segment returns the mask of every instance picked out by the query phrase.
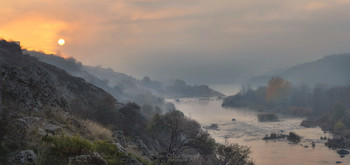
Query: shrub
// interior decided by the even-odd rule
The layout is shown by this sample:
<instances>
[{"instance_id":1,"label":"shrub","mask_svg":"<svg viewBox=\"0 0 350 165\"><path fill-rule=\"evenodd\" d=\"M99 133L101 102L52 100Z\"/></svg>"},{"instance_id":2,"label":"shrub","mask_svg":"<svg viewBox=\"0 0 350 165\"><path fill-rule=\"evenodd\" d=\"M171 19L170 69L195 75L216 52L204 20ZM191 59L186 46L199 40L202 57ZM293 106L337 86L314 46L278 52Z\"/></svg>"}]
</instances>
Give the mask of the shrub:
<instances>
[{"instance_id":1,"label":"shrub","mask_svg":"<svg viewBox=\"0 0 350 165\"><path fill-rule=\"evenodd\" d=\"M107 164L122 164L121 160L122 158L126 158L129 157L125 154L119 151L119 150L114 144L107 142L109 141L98 140L94 142L94 150L101 154L104 159L109 163Z\"/></svg>"},{"instance_id":2,"label":"shrub","mask_svg":"<svg viewBox=\"0 0 350 165\"><path fill-rule=\"evenodd\" d=\"M53 145L52 148L55 151L59 154L62 155L68 155L70 156L75 155L79 155L87 153L91 153L93 150L93 143L92 143L89 141L78 136L76 136L70 137L66 135L58 136L49 136L47 135L42 137L42 139L44 143L51 144Z\"/></svg>"},{"instance_id":3,"label":"shrub","mask_svg":"<svg viewBox=\"0 0 350 165\"><path fill-rule=\"evenodd\" d=\"M346 128L343 122L341 121L339 121L334 124L334 129L332 129L336 132L340 131Z\"/></svg>"},{"instance_id":4,"label":"shrub","mask_svg":"<svg viewBox=\"0 0 350 165\"><path fill-rule=\"evenodd\" d=\"M112 135L112 131L109 129L96 122L89 120L80 120L90 132L92 136L93 139L111 139Z\"/></svg>"},{"instance_id":5,"label":"shrub","mask_svg":"<svg viewBox=\"0 0 350 165\"><path fill-rule=\"evenodd\" d=\"M225 164L244 165L253 165L254 163L250 160L249 155L251 153L250 148L245 146L241 146L237 144L233 144L227 145L218 144L217 149L217 157L220 163L221 164Z\"/></svg>"},{"instance_id":6,"label":"shrub","mask_svg":"<svg viewBox=\"0 0 350 165\"><path fill-rule=\"evenodd\" d=\"M128 158L129 156L124 153L120 152L118 148L113 144L105 140L97 140L93 142L90 141L82 138L78 136L75 136L71 137L66 135L58 136L49 136L47 135L42 138L43 142L47 144L52 145L50 149L51 150L47 150L47 153L51 152L55 155L66 156L73 156L85 154L90 154L94 152L96 152L100 153L103 158L109 163L107 164L122 164L122 159L124 158ZM50 155L52 154L47 155L43 154L43 161L47 162L47 157L51 157L55 157Z\"/></svg>"}]
</instances>

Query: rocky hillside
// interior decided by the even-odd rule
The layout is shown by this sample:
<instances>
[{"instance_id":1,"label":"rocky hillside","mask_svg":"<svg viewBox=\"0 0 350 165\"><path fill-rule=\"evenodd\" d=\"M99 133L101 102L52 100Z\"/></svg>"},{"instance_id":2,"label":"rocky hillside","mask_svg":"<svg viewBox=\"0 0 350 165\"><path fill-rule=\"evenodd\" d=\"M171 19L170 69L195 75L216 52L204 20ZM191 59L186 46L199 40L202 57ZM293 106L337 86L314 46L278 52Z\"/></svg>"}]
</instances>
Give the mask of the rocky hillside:
<instances>
[{"instance_id":1,"label":"rocky hillside","mask_svg":"<svg viewBox=\"0 0 350 165\"><path fill-rule=\"evenodd\" d=\"M0 113L1 117L0 130L0 162L7 164L27 163L47 164L51 161L64 163L80 161L90 163L94 161L104 164L109 162L139 163L125 151L131 146L142 146L146 152L157 150L157 142L147 137L146 130L146 120L140 112L140 108L137 104L131 103L123 104L114 99L110 94L80 78L73 77L63 70L23 54L20 46L15 43L0 40ZM135 153L141 153L138 147L136 147Z\"/></svg>"}]
</instances>

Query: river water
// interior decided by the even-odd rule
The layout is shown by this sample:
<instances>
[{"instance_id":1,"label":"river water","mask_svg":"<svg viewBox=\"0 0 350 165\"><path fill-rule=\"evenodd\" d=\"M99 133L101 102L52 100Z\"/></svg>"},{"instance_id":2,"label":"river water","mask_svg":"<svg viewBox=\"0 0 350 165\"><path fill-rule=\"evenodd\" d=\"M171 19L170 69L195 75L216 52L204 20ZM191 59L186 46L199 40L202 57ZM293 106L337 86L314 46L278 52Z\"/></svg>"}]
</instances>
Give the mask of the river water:
<instances>
[{"instance_id":1,"label":"river water","mask_svg":"<svg viewBox=\"0 0 350 165\"><path fill-rule=\"evenodd\" d=\"M245 109L227 109L221 107L222 100L210 99L183 99L178 102L174 100L168 100L175 104L176 108L182 111L188 117L197 121L203 126L207 126L213 123L218 124L220 130L208 130L211 135L218 142L223 143L238 143L241 145L249 146L252 152L251 156L256 165L311 165L332 164L336 164L337 161L341 161L344 164L350 164L350 156L348 155L341 159L335 150L330 149L324 145L325 140L320 140L320 137L332 137L332 135L328 133L324 133L320 128L304 128L299 125L303 119L278 114L280 121L278 122L266 122L262 123L257 120L257 112ZM303 137L299 144L290 144L286 139L265 141L261 139L267 134L274 133L280 133L287 134L290 132L294 132ZM311 142L315 142L316 146L312 147ZM232 117L236 119L236 121L232 121Z\"/></svg>"}]
</instances>

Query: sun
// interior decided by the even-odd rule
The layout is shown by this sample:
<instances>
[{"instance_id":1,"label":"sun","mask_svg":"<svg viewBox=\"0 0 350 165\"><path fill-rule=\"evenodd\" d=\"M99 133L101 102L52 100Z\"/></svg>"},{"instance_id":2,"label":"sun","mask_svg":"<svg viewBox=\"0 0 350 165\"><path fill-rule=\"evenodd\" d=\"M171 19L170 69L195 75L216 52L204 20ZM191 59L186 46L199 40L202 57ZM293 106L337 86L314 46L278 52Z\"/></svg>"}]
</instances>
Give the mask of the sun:
<instances>
[{"instance_id":1,"label":"sun","mask_svg":"<svg viewBox=\"0 0 350 165\"><path fill-rule=\"evenodd\" d=\"M60 44L61 46L65 44L65 40L63 39L59 39L58 42L59 46Z\"/></svg>"}]
</instances>

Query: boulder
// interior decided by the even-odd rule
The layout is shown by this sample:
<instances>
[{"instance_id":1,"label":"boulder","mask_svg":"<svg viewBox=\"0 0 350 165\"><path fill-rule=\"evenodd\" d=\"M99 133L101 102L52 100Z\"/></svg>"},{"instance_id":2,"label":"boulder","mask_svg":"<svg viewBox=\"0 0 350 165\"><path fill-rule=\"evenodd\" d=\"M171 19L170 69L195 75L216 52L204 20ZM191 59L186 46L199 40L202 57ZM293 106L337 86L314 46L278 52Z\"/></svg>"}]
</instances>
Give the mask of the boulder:
<instances>
[{"instance_id":1,"label":"boulder","mask_svg":"<svg viewBox=\"0 0 350 165\"><path fill-rule=\"evenodd\" d=\"M116 146L120 152L124 152L123 153L127 154L127 152L125 148L119 143L114 141L110 141L110 143Z\"/></svg>"},{"instance_id":2,"label":"boulder","mask_svg":"<svg viewBox=\"0 0 350 165\"><path fill-rule=\"evenodd\" d=\"M28 164L26 163L34 163L37 157L37 156L34 152L33 150L24 150L19 152L14 155L12 160L16 162L24 163Z\"/></svg>"},{"instance_id":3,"label":"boulder","mask_svg":"<svg viewBox=\"0 0 350 165\"><path fill-rule=\"evenodd\" d=\"M340 155L348 155L349 153L349 151L348 150L340 149L342 150L338 150L337 153Z\"/></svg>"},{"instance_id":4,"label":"boulder","mask_svg":"<svg viewBox=\"0 0 350 165\"><path fill-rule=\"evenodd\" d=\"M52 124L47 124L44 128L45 131L49 133L52 133L54 135L59 135L63 133L63 130L60 126Z\"/></svg>"}]
</instances>

